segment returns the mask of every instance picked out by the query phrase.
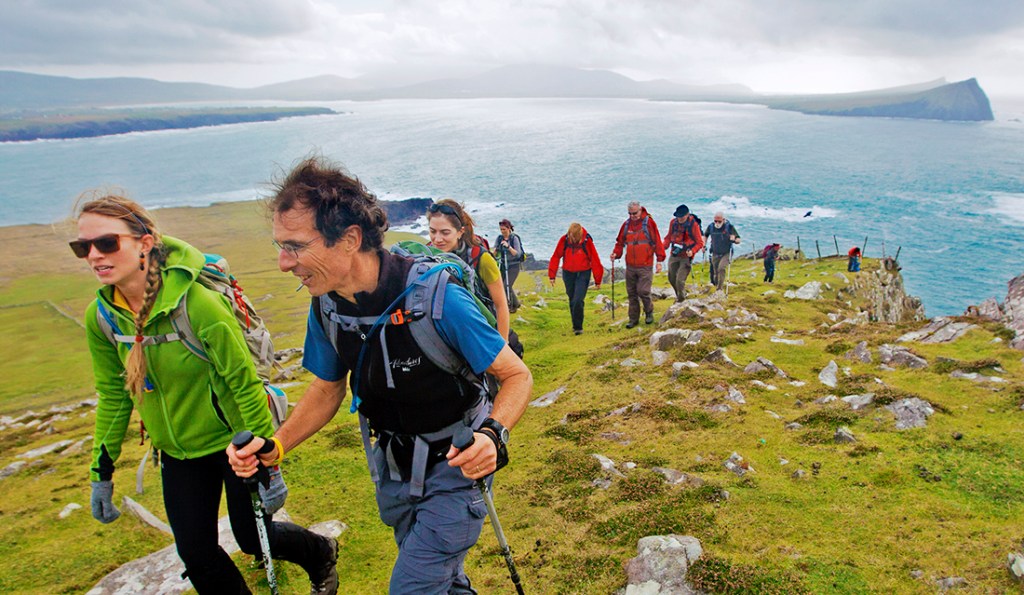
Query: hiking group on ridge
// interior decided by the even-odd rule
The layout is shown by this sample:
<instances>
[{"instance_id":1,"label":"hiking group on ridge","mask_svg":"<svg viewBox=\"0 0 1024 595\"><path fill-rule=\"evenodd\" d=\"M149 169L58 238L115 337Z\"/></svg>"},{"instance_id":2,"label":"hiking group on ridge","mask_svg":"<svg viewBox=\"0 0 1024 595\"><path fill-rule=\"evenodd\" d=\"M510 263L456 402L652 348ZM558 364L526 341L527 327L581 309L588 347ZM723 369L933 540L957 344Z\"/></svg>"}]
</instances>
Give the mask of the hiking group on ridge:
<instances>
[{"instance_id":1,"label":"hiking group on ridge","mask_svg":"<svg viewBox=\"0 0 1024 595\"><path fill-rule=\"evenodd\" d=\"M459 201L443 198L428 207L429 243L400 242L386 250L387 217L377 198L356 177L322 157L301 160L276 186L267 203L279 270L296 276L310 295L302 364L314 377L286 419L272 415L272 388L258 370L260 347L249 344L251 306L232 279L224 292L209 285L211 256L184 242L161 234L147 212L130 199L109 195L84 202L77 215L78 238L70 242L74 254L86 261L102 286L86 315L88 341L99 399L91 469L93 517L107 524L117 518L112 477L132 412L138 410L160 462L166 512L186 574L198 593L250 593L244 577L215 539L221 492L226 494L232 528L243 552L264 557L268 583L275 590L274 559L294 562L308 574L311 595L339 592L338 543L295 524L272 520L287 491L278 464L334 418L348 396L350 413L358 415L362 443L381 521L391 529L398 549L389 579L389 593L477 593L463 567L466 554L478 539L488 515L502 543L503 538L489 493L496 472L508 464L510 434L526 409L533 381L509 315L522 306L513 288L527 253L510 219L502 219L494 246L474 232L474 219ZM676 206L664 237L646 207L632 200L611 252L613 283L616 259L624 258L628 307L627 329L654 322L651 282L665 260L677 303L685 300L695 255L710 249L711 279L719 290L726 287L732 248L740 241L737 229L718 212L706 229L685 204ZM547 273L553 287L560 268L574 335L582 335L587 291L592 281L599 290L606 274L594 239L579 222L572 222L552 253ZM771 281L777 245L765 259L766 281ZM513 583L522 593L507 544L503 544Z\"/></svg>"}]
</instances>

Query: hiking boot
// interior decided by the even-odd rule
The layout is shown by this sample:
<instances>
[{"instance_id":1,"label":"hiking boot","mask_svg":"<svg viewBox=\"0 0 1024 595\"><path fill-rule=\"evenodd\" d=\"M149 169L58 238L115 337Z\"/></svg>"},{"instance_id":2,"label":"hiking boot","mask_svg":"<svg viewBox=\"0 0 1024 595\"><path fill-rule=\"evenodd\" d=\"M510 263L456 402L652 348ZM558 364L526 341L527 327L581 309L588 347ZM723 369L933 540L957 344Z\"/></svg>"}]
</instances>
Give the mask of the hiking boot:
<instances>
[{"instance_id":1,"label":"hiking boot","mask_svg":"<svg viewBox=\"0 0 1024 595\"><path fill-rule=\"evenodd\" d=\"M574 331L573 331L575 335L581 335L583 334L583 330L581 329L574 329Z\"/></svg>"},{"instance_id":2,"label":"hiking boot","mask_svg":"<svg viewBox=\"0 0 1024 595\"><path fill-rule=\"evenodd\" d=\"M639 325L638 321L629 321L625 326L626 329L630 329L635 327Z\"/></svg>"},{"instance_id":3,"label":"hiking boot","mask_svg":"<svg viewBox=\"0 0 1024 595\"><path fill-rule=\"evenodd\" d=\"M311 584L310 595L336 595L339 584L339 579L336 567L338 551L337 539L322 537L328 542L326 546L327 550L327 555L322 565L314 571L309 571L309 576Z\"/></svg>"},{"instance_id":4,"label":"hiking boot","mask_svg":"<svg viewBox=\"0 0 1024 595\"><path fill-rule=\"evenodd\" d=\"M645 323L647 324L651 324L654 322L654 318L653 313L647 313L645 317Z\"/></svg>"}]
</instances>

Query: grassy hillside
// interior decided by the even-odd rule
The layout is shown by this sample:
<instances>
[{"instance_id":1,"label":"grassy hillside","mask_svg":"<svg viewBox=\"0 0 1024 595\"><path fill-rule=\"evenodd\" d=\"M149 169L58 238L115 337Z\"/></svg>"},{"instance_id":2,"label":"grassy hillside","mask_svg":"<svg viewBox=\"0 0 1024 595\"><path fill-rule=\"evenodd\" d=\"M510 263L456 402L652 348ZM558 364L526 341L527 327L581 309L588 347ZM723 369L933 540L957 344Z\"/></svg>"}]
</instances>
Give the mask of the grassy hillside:
<instances>
[{"instance_id":1,"label":"grassy hillside","mask_svg":"<svg viewBox=\"0 0 1024 595\"><path fill-rule=\"evenodd\" d=\"M735 264L728 303L702 322L670 321L669 325L704 330L702 342L670 350L669 364L653 366L648 338L658 325L623 329L624 306L614 319L588 299L585 335L573 337L564 294L536 276L521 275L518 288L525 304L514 324L523 339L535 381L535 397L565 386L553 406L529 409L513 433L511 466L495 479L496 504L527 590L532 593L610 593L626 584L622 564L636 554L636 540L648 534L692 534L702 541L706 556L691 573L706 589L719 592L932 593L936 578L963 576L972 592L1016 592L1003 564L1024 537L1024 445L1020 406L1024 396L1022 354L993 341L1006 335L996 327L979 327L950 345L905 344L932 364L924 370L880 370L876 348L921 325L830 325L855 313L858 295L835 296L844 286L845 260L780 262L775 286L761 285L758 261ZM31 226L0 229L0 238L24 254L9 254L0 270L1 372L7 381L0 396L0 415L80 400L91 394L89 365L79 320L94 290L95 281L64 245L72 231ZM80 593L119 564L169 544L169 538L125 515L111 526L95 523L88 513L87 453L47 455L0 482L0 555L19 562L0 570L0 590L6 593ZM288 457L289 512L301 524L336 518L352 527L342 537L339 564L344 593L384 593L395 550L389 531L379 523L354 417L342 412L319 434ZM166 231L227 257L275 333L277 348L300 346L308 299L291 277L277 271L266 222L252 203L235 203L207 208L162 210L157 215ZM64 439L79 440L91 433L92 416L74 413L47 435L27 429L0 433L0 469L14 461L19 453ZM510 585L489 526L467 560L467 570L482 593L510 592ZM915 394L936 408L925 428L898 432L883 404ZM116 497L132 495L133 470L144 452L133 424L115 477ZM721 346L740 367L704 363L673 378L671 361L695 361ZM875 392L876 404L855 412L842 403L814 404L820 396ZM830 283L821 301L788 300L781 293L812 280ZM791 379L745 374L742 367L762 355L787 372ZM163 518L157 471L150 469L141 503ZM703 480L702 487L668 486L652 467L671 468ZM833 390L818 383L817 374L831 360L850 370ZM284 593L307 592L302 570L283 563ZM956 368L1004 377L1008 382L988 385L948 376ZM757 314L757 321L736 330L723 321L737 308ZM870 365L841 357L863 340L876 356ZM740 478L722 466L735 451L755 470ZM622 476L603 473L593 453L614 459ZM836 445L832 436L839 426L848 426L858 441ZM743 392L745 406L726 401L720 384ZM63 521L56 516L69 501L86 506ZM305 374L288 392L294 401L310 378ZM260 585L260 571L249 569L250 585ZM725 402L733 409L722 414L708 408ZM608 477L610 488L595 487L592 480ZM804 345L772 342L779 334ZM614 290L620 304L625 294L621 281ZM784 429L793 420L803 425L799 430ZM863 276L878 266L869 258ZM631 357L644 365L620 366ZM659 317L669 302L657 301Z\"/></svg>"}]
</instances>

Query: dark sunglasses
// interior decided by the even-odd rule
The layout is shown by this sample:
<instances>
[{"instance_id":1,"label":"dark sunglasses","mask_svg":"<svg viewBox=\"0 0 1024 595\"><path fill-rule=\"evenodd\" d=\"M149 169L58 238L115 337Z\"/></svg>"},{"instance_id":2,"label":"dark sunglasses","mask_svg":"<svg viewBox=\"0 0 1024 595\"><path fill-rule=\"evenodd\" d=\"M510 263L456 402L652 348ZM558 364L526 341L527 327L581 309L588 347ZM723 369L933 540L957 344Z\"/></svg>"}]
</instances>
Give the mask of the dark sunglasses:
<instances>
[{"instance_id":1,"label":"dark sunglasses","mask_svg":"<svg viewBox=\"0 0 1024 595\"><path fill-rule=\"evenodd\" d=\"M139 238L139 236L128 234L107 234L91 239L84 240L80 239L68 243L76 257L81 258L87 257L91 250L94 245L98 251L103 254L111 254L120 250L120 237L126 237Z\"/></svg>"},{"instance_id":2,"label":"dark sunglasses","mask_svg":"<svg viewBox=\"0 0 1024 595\"><path fill-rule=\"evenodd\" d=\"M439 212L448 215L454 216L459 222L460 226L464 226L464 222L456 210L450 206L443 204L436 204L436 203L429 206L428 211L433 214Z\"/></svg>"}]
</instances>

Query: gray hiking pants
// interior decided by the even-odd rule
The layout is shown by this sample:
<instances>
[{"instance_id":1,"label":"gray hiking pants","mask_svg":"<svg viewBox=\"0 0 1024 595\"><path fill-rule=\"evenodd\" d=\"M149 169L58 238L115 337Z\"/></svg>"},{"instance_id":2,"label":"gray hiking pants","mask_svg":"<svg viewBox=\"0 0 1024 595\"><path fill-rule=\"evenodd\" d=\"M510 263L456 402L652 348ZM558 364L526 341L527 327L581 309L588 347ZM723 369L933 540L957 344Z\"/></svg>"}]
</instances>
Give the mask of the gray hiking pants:
<instances>
[{"instance_id":1,"label":"gray hiking pants","mask_svg":"<svg viewBox=\"0 0 1024 595\"><path fill-rule=\"evenodd\" d=\"M653 303L651 297L651 291L653 279L653 271L651 266L641 267L635 267L627 266L625 274L626 287L628 299L628 321L635 323L639 321L641 301L644 314L653 314Z\"/></svg>"},{"instance_id":2,"label":"gray hiking pants","mask_svg":"<svg viewBox=\"0 0 1024 595\"><path fill-rule=\"evenodd\" d=\"M711 257L711 265L714 270L714 284L718 290L722 290L725 286L727 279L727 271L730 261L730 257L729 253L719 255L713 254Z\"/></svg>"},{"instance_id":3,"label":"gray hiking pants","mask_svg":"<svg viewBox=\"0 0 1024 595\"><path fill-rule=\"evenodd\" d=\"M668 278L675 292L677 302L685 299L686 295L686 281L691 271L692 265L692 258L683 254L676 256L671 256L668 261Z\"/></svg>"}]
</instances>

